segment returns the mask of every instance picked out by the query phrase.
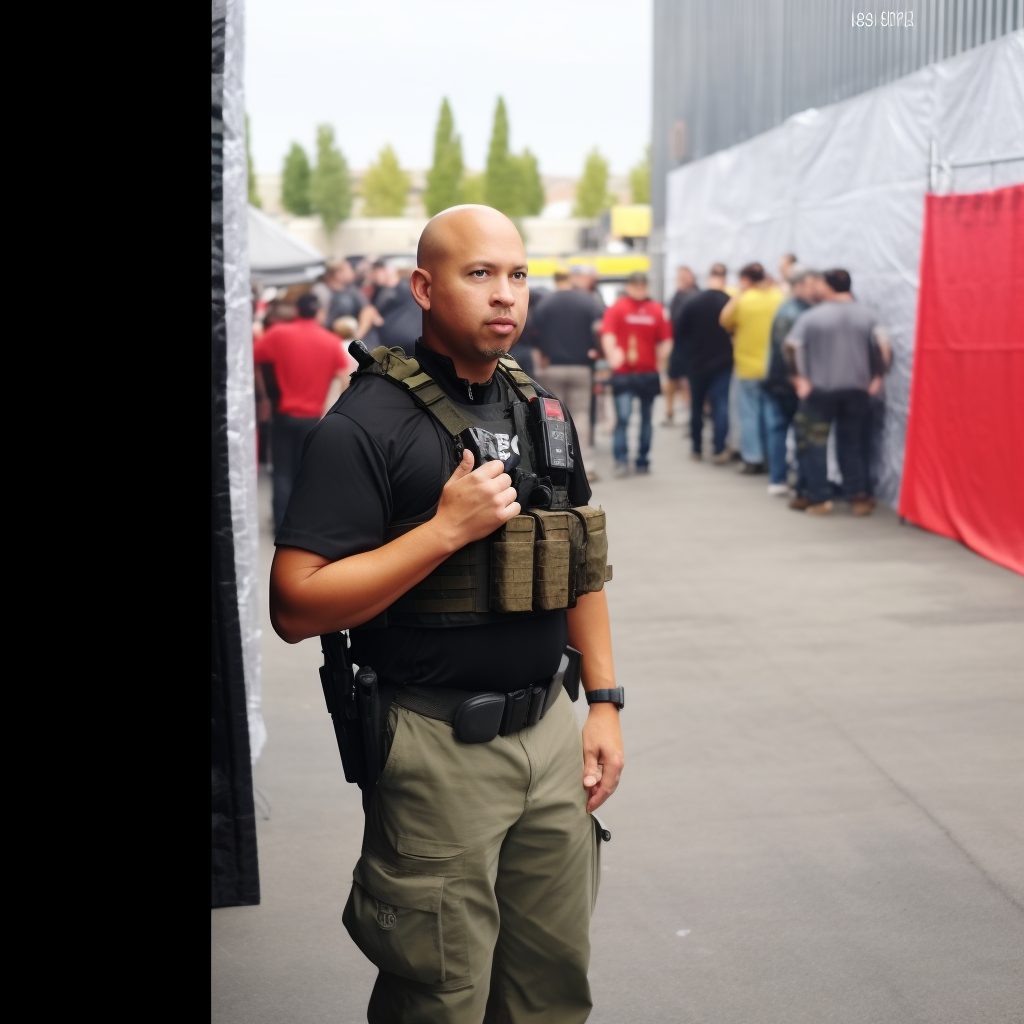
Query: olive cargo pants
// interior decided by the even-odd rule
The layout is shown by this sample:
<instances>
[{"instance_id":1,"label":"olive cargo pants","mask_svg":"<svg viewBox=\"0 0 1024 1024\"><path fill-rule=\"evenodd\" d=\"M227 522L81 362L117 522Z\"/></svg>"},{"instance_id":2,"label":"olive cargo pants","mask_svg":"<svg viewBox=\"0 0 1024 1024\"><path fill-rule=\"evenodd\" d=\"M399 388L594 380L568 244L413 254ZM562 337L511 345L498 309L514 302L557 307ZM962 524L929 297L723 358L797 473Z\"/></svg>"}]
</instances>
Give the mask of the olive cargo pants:
<instances>
[{"instance_id":1,"label":"olive cargo pants","mask_svg":"<svg viewBox=\"0 0 1024 1024\"><path fill-rule=\"evenodd\" d=\"M586 1020L592 1007L588 979L590 917L597 891L599 865L595 820L587 814L580 729L571 703L563 692L538 724L488 743L465 744L455 740L451 726L393 705L389 716L395 739L367 815L363 846L343 920L352 938L379 971L366 1017L371 1024L575 1024Z\"/></svg>"}]
</instances>

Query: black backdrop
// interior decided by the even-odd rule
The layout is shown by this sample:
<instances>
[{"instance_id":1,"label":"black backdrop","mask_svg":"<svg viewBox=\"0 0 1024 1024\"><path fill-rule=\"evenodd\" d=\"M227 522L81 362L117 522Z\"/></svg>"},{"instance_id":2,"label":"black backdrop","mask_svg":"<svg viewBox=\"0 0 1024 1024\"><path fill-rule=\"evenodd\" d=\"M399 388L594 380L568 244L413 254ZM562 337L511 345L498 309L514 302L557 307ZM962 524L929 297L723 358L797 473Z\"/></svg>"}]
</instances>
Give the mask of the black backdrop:
<instances>
[{"instance_id":1,"label":"black backdrop","mask_svg":"<svg viewBox=\"0 0 1024 1024\"><path fill-rule=\"evenodd\" d=\"M224 190L225 133L238 133L237 116L226 116L231 105L225 99L225 77L238 79L240 75L225 76L226 63L232 60L228 19L237 0L214 0L212 7L212 337L211 358L212 516L211 520L212 616L212 907L258 904L260 897L243 657L235 572L235 552L230 490L227 407L227 333L225 273ZM228 179L245 181L245 175L231 174ZM237 254L228 254L228 263L236 265Z\"/></svg>"}]
</instances>

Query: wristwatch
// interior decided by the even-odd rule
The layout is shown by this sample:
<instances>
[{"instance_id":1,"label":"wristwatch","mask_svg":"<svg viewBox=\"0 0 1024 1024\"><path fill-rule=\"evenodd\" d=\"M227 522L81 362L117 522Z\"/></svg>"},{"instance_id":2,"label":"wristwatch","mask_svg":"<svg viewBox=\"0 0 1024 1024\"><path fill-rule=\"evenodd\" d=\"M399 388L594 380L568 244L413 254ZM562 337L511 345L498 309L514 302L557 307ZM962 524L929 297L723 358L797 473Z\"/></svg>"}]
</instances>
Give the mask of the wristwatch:
<instances>
[{"instance_id":1,"label":"wristwatch","mask_svg":"<svg viewBox=\"0 0 1024 1024\"><path fill-rule=\"evenodd\" d=\"M613 703L620 711L624 706L624 692L623 687L619 686L614 688L597 689L589 691L585 691L586 699L588 704L601 703Z\"/></svg>"}]
</instances>

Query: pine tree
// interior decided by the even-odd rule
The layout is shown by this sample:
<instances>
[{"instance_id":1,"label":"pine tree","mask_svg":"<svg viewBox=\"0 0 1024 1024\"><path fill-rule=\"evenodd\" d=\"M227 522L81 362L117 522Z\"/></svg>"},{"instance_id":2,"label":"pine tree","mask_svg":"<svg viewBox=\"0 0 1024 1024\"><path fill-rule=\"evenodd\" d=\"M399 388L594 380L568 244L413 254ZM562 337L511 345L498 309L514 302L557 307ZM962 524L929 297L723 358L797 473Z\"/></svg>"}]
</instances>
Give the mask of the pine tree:
<instances>
[{"instance_id":1,"label":"pine tree","mask_svg":"<svg viewBox=\"0 0 1024 1024\"><path fill-rule=\"evenodd\" d=\"M545 205L546 199L544 189L539 172L537 160L529 149L525 149L516 159L519 181L519 190L517 215L535 216L540 214Z\"/></svg>"},{"instance_id":2,"label":"pine tree","mask_svg":"<svg viewBox=\"0 0 1024 1024\"><path fill-rule=\"evenodd\" d=\"M308 157L303 148L297 143L293 143L285 159L282 172L281 201L283 207L296 216L308 216L313 212L310 200L311 170Z\"/></svg>"},{"instance_id":3,"label":"pine tree","mask_svg":"<svg viewBox=\"0 0 1024 1024\"><path fill-rule=\"evenodd\" d=\"M608 164L596 147L588 154L582 176L577 184L574 211L574 216L589 218L597 217L612 205L613 199L608 192Z\"/></svg>"},{"instance_id":4,"label":"pine tree","mask_svg":"<svg viewBox=\"0 0 1024 1024\"><path fill-rule=\"evenodd\" d=\"M484 202L511 217L519 215L520 207L520 169L509 150L509 127L506 108L503 99L498 97L484 178Z\"/></svg>"},{"instance_id":5,"label":"pine tree","mask_svg":"<svg viewBox=\"0 0 1024 1024\"><path fill-rule=\"evenodd\" d=\"M317 163L311 175L310 188L310 200L314 212L320 215L327 235L332 237L338 225L350 215L352 202L351 183L348 165L341 151L335 145L333 127L325 124L317 127Z\"/></svg>"},{"instance_id":6,"label":"pine tree","mask_svg":"<svg viewBox=\"0 0 1024 1024\"><path fill-rule=\"evenodd\" d=\"M433 165L427 174L423 201L428 217L463 201L462 192L463 162L461 140L454 132L453 116L447 98L443 98L435 134Z\"/></svg>"},{"instance_id":7,"label":"pine tree","mask_svg":"<svg viewBox=\"0 0 1024 1024\"><path fill-rule=\"evenodd\" d=\"M409 174L401 170L397 156L390 145L386 145L380 152L377 162L368 168L363 179L362 189L364 198L363 215L369 217L397 217L402 215L406 206L411 179Z\"/></svg>"},{"instance_id":8,"label":"pine tree","mask_svg":"<svg viewBox=\"0 0 1024 1024\"><path fill-rule=\"evenodd\" d=\"M651 166L650 162L651 152L651 147L649 143L646 148L644 157L640 163L631 169L629 177L632 200L633 204L650 204L650 174Z\"/></svg>"},{"instance_id":9,"label":"pine tree","mask_svg":"<svg viewBox=\"0 0 1024 1024\"><path fill-rule=\"evenodd\" d=\"M462 202L469 204L485 204L485 174L481 174L469 175L464 176L461 186Z\"/></svg>"},{"instance_id":10,"label":"pine tree","mask_svg":"<svg viewBox=\"0 0 1024 1024\"><path fill-rule=\"evenodd\" d=\"M254 206L261 208L262 204L257 190L256 179L253 162L251 154L250 139L250 120L247 112L245 115L245 146L247 170L247 181L248 203Z\"/></svg>"}]
</instances>

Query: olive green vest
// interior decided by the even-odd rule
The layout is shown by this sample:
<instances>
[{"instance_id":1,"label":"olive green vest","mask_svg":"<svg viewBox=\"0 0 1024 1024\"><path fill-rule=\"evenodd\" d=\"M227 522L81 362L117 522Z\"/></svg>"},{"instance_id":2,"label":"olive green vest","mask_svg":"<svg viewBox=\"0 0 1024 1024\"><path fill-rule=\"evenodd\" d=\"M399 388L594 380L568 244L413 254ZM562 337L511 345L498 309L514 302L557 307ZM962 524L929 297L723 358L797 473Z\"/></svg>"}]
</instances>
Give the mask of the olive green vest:
<instances>
[{"instance_id":1,"label":"olive green vest","mask_svg":"<svg viewBox=\"0 0 1024 1024\"><path fill-rule=\"evenodd\" d=\"M607 539L604 510L588 506L554 509L529 508L503 525L495 533L455 552L377 617L357 628L406 625L444 627L501 621L511 614L527 615L574 607L580 594L601 590L613 573L607 562ZM517 430L511 408L538 396L535 384L510 355L499 359L497 377L503 400L497 406L460 407L400 348L379 347L371 353L375 363L353 375L353 383L366 376L379 376L404 390L435 420L452 439L456 463L462 456L463 444L459 434L469 427L482 427L493 432L500 419L508 431L504 436L517 440L521 459L532 469L535 465L528 430ZM431 519L437 506L410 521L389 525L385 532L385 543Z\"/></svg>"}]
</instances>

